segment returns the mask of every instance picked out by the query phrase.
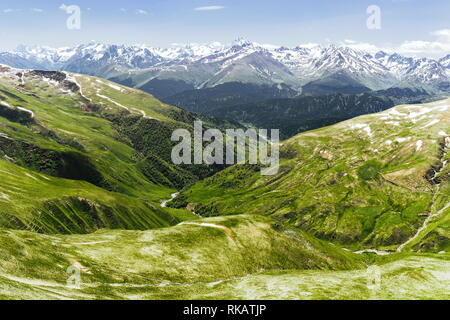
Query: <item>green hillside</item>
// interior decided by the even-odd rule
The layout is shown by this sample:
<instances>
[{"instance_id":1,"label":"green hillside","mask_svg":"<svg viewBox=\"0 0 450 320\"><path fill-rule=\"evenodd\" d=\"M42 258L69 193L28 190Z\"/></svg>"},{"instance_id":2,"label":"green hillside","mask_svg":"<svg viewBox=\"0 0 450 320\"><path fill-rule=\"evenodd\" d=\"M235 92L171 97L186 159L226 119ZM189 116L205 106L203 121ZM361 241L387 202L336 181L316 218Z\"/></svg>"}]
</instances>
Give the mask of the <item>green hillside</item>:
<instances>
[{"instance_id":1,"label":"green hillside","mask_svg":"<svg viewBox=\"0 0 450 320\"><path fill-rule=\"evenodd\" d=\"M329 127L301 134L282 143L280 169L277 175L264 177L259 174L258 168L251 166L234 166L198 184L183 194L181 205L191 203L197 213L206 216L253 214L269 216L324 239L356 249L381 247L393 251L410 239L426 221L427 228L405 247L414 246L414 250L438 252L449 250L449 206L450 196L448 159L450 120L449 99L438 102L424 105L400 106L378 114L364 116Z\"/></svg>"},{"instance_id":2,"label":"green hillside","mask_svg":"<svg viewBox=\"0 0 450 320\"><path fill-rule=\"evenodd\" d=\"M442 298L448 295L449 284L445 277L448 272L449 221L448 146L449 117L448 100L424 106L401 106L379 114L359 118L330 127L302 134L282 143L282 160L279 175L261 178L260 169L250 166L217 167L197 166L174 167L170 160L172 130L180 128L191 130L195 115L160 102L148 94L93 77L60 72L26 71L0 66L0 299L365 299L369 298L408 299ZM368 267L375 265L384 277L381 287L374 291L368 287ZM80 271L80 286L70 286L71 266ZM168 199L178 190L183 191L171 204L180 208L167 208ZM211 118L206 120L205 127L226 125ZM376 249L379 254L352 252L363 248Z\"/></svg>"},{"instance_id":3,"label":"green hillside","mask_svg":"<svg viewBox=\"0 0 450 320\"><path fill-rule=\"evenodd\" d=\"M175 227L142 232L134 231L113 231L103 230L89 235L47 236L21 231L0 231L0 257L3 262L0 269L0 296L5 295L16 298L22 298L28 295L37 296L49 290L59 298L70 297L96 297L119 298L130 297L134 289L170 287L174 289L172 295L161 289L157 298L189 298L186 292L184 296L176 296L176 289L182 284L189 286L201 283L209 283L263 272L267 270L311 269L318 270L346 270L363 267L362 257L346 252L298 231L293 231L273 224L272 220L262 217L241 216L201 220L183 223ZM82 271L81 279L84 289L70 292L64 289L68 277L66 269L75 263ZM194 295L194 290L188 294Z\"/></svg>"},{"instance_id":4,"label":"green hillside","mask_svg":"<svg viewBox=\"0 0 450 320\"><path fill-rule=\"evenodd\" d=\"M219 299L435 299L448 297L449 281L442 278L450 266L447 255L403 255L377 262L383 281L380 287L372 290L366 286L370 277L363 261L368 258L347 252L325 242L317 240L303 232L277 227L268 218L247 216L208 219L184 224L175 227L149 231L99 231L90 235L48 236L22 231L0 231L0 258L3 262L0 268L0 298L6 299ZM67 268L73 265L81 270L80 288L67 286Z\"/></svg>"},{"instance_id":5,"label":"green hillside","mask_svg":"<svg viewBox=\"0 0 450 320\"><path fill-rule=\"evenodd\" d=\"M139 229L168 226L180 222L176 214L160 207L161 200L169 198L174 189L199 178L186 170L169 164L172 145L170 136L174 128L190 128L191 115L177 108L163 104L149 95L139 91L119 86L96 78L59 72L28 71L24 72L3 66L0 75L0 173L0 209L0 226L49 233L88 233L102 228Z\"/></svg>"}]
</instances>

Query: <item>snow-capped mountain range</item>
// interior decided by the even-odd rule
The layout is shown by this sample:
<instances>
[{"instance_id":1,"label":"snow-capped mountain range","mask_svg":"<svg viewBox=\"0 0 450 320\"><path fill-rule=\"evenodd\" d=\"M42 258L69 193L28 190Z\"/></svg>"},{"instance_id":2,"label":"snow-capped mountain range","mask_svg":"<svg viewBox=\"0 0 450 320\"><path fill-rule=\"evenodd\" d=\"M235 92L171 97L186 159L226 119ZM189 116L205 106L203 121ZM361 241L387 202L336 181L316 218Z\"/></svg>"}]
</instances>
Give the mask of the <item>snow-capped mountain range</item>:
<instances>
[{"instance_id":1,"label":"snow-capped mountain range","mask_svg":"<svg viewBox=\"0 0 450 320\"><path fill-rule=\"evenodd\" d=\"M300 46L292 48L263 45L240 39L229 45L215 43L204 45L175 45L170 48L157 48L143 45L137 46L107 45L94 42L70 48L31 47L21 46L13 51L0 53L0 63L26 69L64 70L98 76L110 79L140 88L155 79L160 80L181 81L195 88L213 87L220 84L237 81L256 84L273 85L283 83L298 91L306 84L335 74L344 73L364 86L374 90L383 89L395 86L402 87L420 87L431 91L450 92L450 54L439 60L407 57L394 53L379 52L374 54L357 50L344 46Z\"/></svg>"}]
</instances>

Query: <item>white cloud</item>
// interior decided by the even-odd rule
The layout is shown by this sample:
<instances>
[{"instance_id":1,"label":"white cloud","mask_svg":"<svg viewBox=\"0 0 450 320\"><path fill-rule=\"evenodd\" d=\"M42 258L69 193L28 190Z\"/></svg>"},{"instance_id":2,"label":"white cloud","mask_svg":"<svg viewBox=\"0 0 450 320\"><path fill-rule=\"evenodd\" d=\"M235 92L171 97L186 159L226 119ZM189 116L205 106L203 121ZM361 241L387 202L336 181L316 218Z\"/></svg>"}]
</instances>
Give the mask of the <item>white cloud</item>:
<instances>
[{"instance_id":1,"label":"white cloud","mask_svg":"<svg viewBox=\"0 0 450 320\"><path fill-rule=\"evenodd\" d=\"M410 40L400 43L399 45L387 44L383 46L378 46L368 43L345 39L341 44L356 50L364 51L373 54L381 50L387 52L393 53L394 52L407 56L425 57L432 58L440 58L447 55L450 51L450 29L442 29L431 32L429 34L437 38L433 41L417 40Z\"/></svg>"},{"instance_id":2,"label":"white cloud","mask_svg":"<svg viewBox=\"0 0 450 320\"><path fill-rule=\"evenodd\" d=\"M360 42L353 40L349 40L347 39L341 44L352 49L372 53L370 54L374 54L377 52L381 50L385 50L375 45L368 43L364 42Z\"/></svg>"},{"instance_id":3,"label":"white cloud","mask_svg":"<svg viewBox=\"0 0 450 320\"><path fill-rule=\"evenodd\" d=\"M43 9L37 8L32 8L31 10L38 13L42 13L45 11Z\"/></svg>"},{"instance_id":4,"label":"white cloud","mask_svg":"<svg viewBox=\"0 0 450 320\"><path fill-rule=\"evenodd\" d=\"M149 13L147 11L142 9L138 9L136 12L137 14L142 15L146 15Z\"/></svg>"},{"instance_id":5,"label":"white cloud","mask_svg":"<svg viewBox=\"0 0 450 320\"><path fill-rule=\"evenodd\" d=\"M12 13L12 12L16 11L16 10L9 8L5 9L3 9L2 12L6 14L8 13Z\"/></svg>"},{"instance_id":6,"label":"white cloud","mask_svg":"<svg viewBox=\"0 0 450 320\"><path fill-rule=\"evenodd\" d=\"M193 10L197 11L208 11L221 10L225 8L224 6L206 6L202 7L198 7Z\"/></svg>"},{"instance_id":7,"label":"white cloud","mask_svg":"<svg viewBox=\"0 0 450 320\"><path fill-rule=\"evenodd\" d=\"M320 44L311 42L307 43L303 43L302 42L301 47L309 48L310 49L315 48L320 46Z\"/></svg>"},{"instance_id":8,"label":"white cloud","mask_svg":"<svg viewBox=\"0 0 450 320\"><path fill-rule=\"evenodd\" d=\"M123 8L120 8L120 11L125 13L126 11L127 13L127 9Z\"/></svg>"},{"instance_id":9,"label":"white cloud","mask_svg":"<svg viewBox=\"0 0 450 320\"><path fill-rule=\"evenodd\" d=\"M442 37L450 38L450 29L440 29L442 30L437 30L430 33L430 34L435 36Z\"/></svg>"},{"instance_id":10,"label":"white cloud","mask_svg":"<svg viewBox=\"0 0 450 320\"><path fill-rule=\"evenodd\" d=\"M399 46L398 52L404 54L409 54L421 56L427 56L442 57L450 52L450 29L440 29L442 30L437 30L430 33L431 35L436 37L436 41L421 41L423 40L406 41Z\"/></svg>"}]
</instances>

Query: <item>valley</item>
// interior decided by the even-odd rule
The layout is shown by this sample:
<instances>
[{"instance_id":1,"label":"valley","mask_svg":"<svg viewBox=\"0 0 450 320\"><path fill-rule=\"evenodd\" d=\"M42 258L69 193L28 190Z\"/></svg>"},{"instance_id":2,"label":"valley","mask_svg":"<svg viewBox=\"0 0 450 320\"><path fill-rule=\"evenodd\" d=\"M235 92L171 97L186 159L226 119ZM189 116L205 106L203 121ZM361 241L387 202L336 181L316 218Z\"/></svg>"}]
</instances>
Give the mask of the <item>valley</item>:
<instances>
[{"instance_id":1,"label":"valley","mask_svg":"<svg viewBox=\"0 0 450 320\"><path fill-rule=\"evenodd\" d=\"M367 99L360 112L351 110L354 102L348 104L348 120L299 134L293 131L280 145L281 165L278 175L263 177L258 166L174 166L170 159L173 143L170 138L174 129L184 128L192 133L194 121L202 117L206 129L228 125L215 117L206 118L159 101L148 93L94 77L68 72L24 70L1 65L0 75L0 299L373 299L440 299L448 297L449 287L449 140L449 99L429 103L393 106L396 100L386 100L370 93L305 98L326 109L327 99ZM378 268L382 278L380 287L371 290L369 268ZM79 270L79 281L70 286L70 266ZM380 256L372 252L389 252Z\"/></svg>"},{"instance_id":2,"label":"valley","mask_svg":"<svg viewBox=\"0 0 450 320\"><path fill-rule=\"evenodd\" d=\"M18 312L49 313L48 303L70 300L82 314L128 313L166 319L290 319L311 313L334 317L362 316L355 306L386 318L388 304L404 317L427 308L420 301L444 301L443 316L450 291L450 0L390 0L380 1L332 0L226 1L222 0L120 1L21 1L0 2L0 300L15 316ZM87 309L98 301L104 301L101 308Z\"/></svg>"},{"instance_id":3,"label":"valley","mask_svg":"<svg viewBox=\"0 0 450 320\"><path fill-rule=\"evenodd\" d=\"M392 252L409 239L413 239L400 248L413 247L417 250L426 249L435 252L448 251L448 232L447 219L449 195L448 150L448 99L430 104L398 106L381 113L359 117L336 125L304 133L282 142L280 152L280 172L276 176L260 177L255 166L231 167L197 184L183 193L184 203L188 203L202 216L241 214L261 214L289 224L325 240L337 242L355 250L381 248ZM421 226L423 231L413 237Z\"/></svg>"}]
</instances>

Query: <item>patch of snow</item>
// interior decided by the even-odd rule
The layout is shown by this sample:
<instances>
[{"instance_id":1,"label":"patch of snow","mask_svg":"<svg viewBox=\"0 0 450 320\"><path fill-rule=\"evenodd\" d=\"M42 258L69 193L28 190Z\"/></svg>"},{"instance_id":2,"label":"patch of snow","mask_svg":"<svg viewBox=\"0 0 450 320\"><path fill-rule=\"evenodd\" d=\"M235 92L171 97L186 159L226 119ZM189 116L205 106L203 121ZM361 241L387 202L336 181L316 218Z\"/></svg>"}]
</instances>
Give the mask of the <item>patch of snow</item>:
<instances>
[{"instance_id":1,"label":"patch of snow","mask_svg":"<svg viewBox=\"0 0 450 320\"><path fill-rule=\"evenodd\" d=\"M7 138L5 139L10 139L11 141L11 138L7 135L3 133L0 133L0 137Z\"/></svg>"},{"instance_id":2,"label":"patch of snow","mask_svg":"<svg viewBox=\"0 0 450 320\"><path fill-rule=\"evenodd\" d=\"M115 85L108 83L108 86L116 90L121 92L123 91L122 88L116 85Z\"/></svg>"},{"instance_id":3,"label":"patch of snow","mask_svg":"<svg viewBox=\"0 0 450 320\"><path fill-rule=\"evenodd\" d=\"M364 124L359 123L355 124L352 124L351 127L353 130L357 129L361 129L366 132L369 137L372 137L373 135L371 129L371 128L368 124Z\"/></svg>"},{"instance_id":4,"label":"patch of snow","mask_svg":"<svg viewBox=\"0 0 450 320\"><path fill-rule=\"evenodd\" d=\"M59 82L56 81L49 78L43 77L42 76L43 81L47 83L49 85L55 86L55 87L59 85Z\"/></svg>"},{"instance_id":5,"label":"patch of snow","mask_svg":"<svg viewBox=\"0 0 450 320\"><path fill-rule=\"evenodd\" d=\"M400 126L400 123L396 121L389 121L387 122L386 123L386 124L396 126Z\"/></svg>"},{"instance_id":6,"label":"patch of snow","mask_svg":"<svg viewBox=\"0 0 450 320\"><path fill-rule=\"evenodd\" d=\"M358 123L356 124L352 124L351 127L353 129L361 129L366 127L368 125L366 124L362 124Z\"/></svg>"},{"instance_id":7,"label":"patch of snow","mask_svg":"<svg viewBox=\"0 0 450 320\"><path fill-rule=\"evenodd\" d=\"M427 114L434 110L431 108L425 107L421 107L423 108L419 111L410 113L408 116L410 119L417 118L426 114ZM418 108L420 108L420 106L415 106Z\"/></svg>"},{"instance_id":8,"label":"patch of snow","mask_svg":"<svg viewBox=\"0 0 450 320\"><path fill-rule=\"evenodd\" d=\"M68 81L71 81L75 83L80 89L80 94L82 97L90 102L93 100L87 97L83 94L82 87L77 81L75 76L72 77L68 72L64 72Z\"/></svg>"},{"instance_id":9,"label":"patch of snow","mask_svg":"<svg viewBox=\"0 0 450 320\"><path fill-rule=\"evenodd\" d=\"M30 174L29 173L25 173L25 175L37 181L38 179Z\"/></svg>"},{"instance_id":10,"label":"patch of snow","mask_svg":"<svg viewBox=\"0 0 450 320\"><path fill-rule=\"evenodd\" d=\"M16 108L22 111L26 112L30 114L33 119L34 117L34 113L30 110L26 109L22 107L18 107Z\"/></svg>"},{"instance_id":11,"label":"patch of snow","mask_svg":"<svg viewBox=\"0 0 450 320\"><path fill-rule=\"evenodd\" d=\"M1 103L2 105L12 109L13 107L6 102L4 101L0 101L0 105Z\"/></svg>"},{"instance_id":12,"label":"patch of snow","mask_svg":"<svg viewBox=\"0 0 450 320\"><path fill-rule=\"evenodd\" d=\"M420 140L418 142L417 140L416 146L416 150L417 152L421 150L422 148L423 142L424 141Z\"/></svg>"},{"instance_id":13,"label":"patch of snow","mask_svg":"<svg viewBox=\"0 0 450 320\"><path fill-rule=\"evenodd\" d=\"M193 225L203 227L215 228L225 230L229 230L228 228L223 226L207 223L201 223L187 222L184 222L179 224L180 225Z\"/></svg>"},{"instance_id":14,"label":"patch of snow","mask_svg":"<svg viewBox=\"0 0 450 320\"><path fill-rule=\"evenodd\" d=\"M19 110L26 112L30 114L33 119L34 117L34 113L32 111L22 107L16 107ZM7 107L11 109L15 109L16 108L12 106L6 102L4 101L0 101L0 105L1 103L2 105Z\"/></svg>"},{"instance_id":15,"label":"patch of snow","mask_svg":"<svg viewBox=\"0 0 450 320\"><path fill-rule=\"evenodd\" d=\"M9 201L10 199L8 195L2 193L1 195L0 193L0 199Z\"/></svg>"},{"instance_id":16,"label":"patch of snow","mask_svg":"<svg viewBox=\"0 0 450 320\"><path fill-rule=\"evenodd\" d=\"M415 118L411 119L411 122L415 124L418 122L428 118L428 116L424 115L418 118Z\"/></svg>"},{"instance_id":17,"label":"patch of snow","mask_svg":"<svg viewBox=\"0 0 450 320\"><path fill-rule=\"evenodd\" d=\"M396 139L395 141L399 143L404 143L402 142L410 141L411 139L411 137L406 137L408 138L396 138Z\"/></svg>"},{"instance_id":18,"label":"patch of snow","mask_svg":"<svg viewBox=\"0 0 450 320\"><path fill-rule=\"evenodd\" d=\"M397 108L394 108L392 109L388 112L388 115L394 116L403 117L406 115L402 113L397 110Z\"/></svg>"},{"instance_id":19,"label":"patch of snow","mask_svg":"<svg viewBox=\"0 0 450 320\"><path fill-rule=\"evenodd\" d=\"M367 250L362 250L354 252L356 254L370 253L374 253L381 256L387 255L391 255L390 254L389 252L374 250L376 249L365 249Z\"/></svg>"},{"instance_id":20,"label":"patch of snow","mask_svg":"<svg viewBox=\"0 0 450 320\"><path fill-rule=\"evenodd\" d=\"M419 129L424 129L432 126L440 122L440 120L436 119L432 121L427 124L421 128Z\"/></svg>"}]
</instances>

